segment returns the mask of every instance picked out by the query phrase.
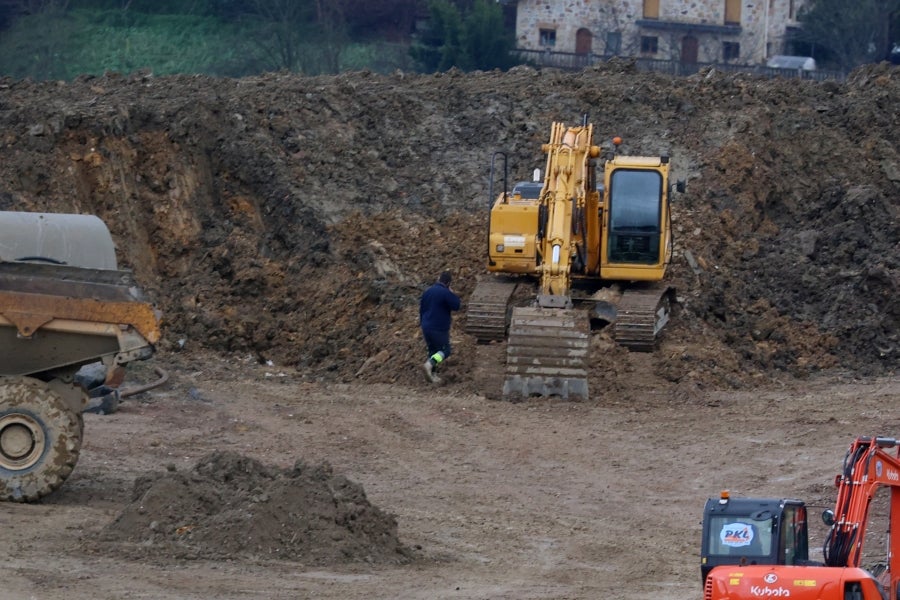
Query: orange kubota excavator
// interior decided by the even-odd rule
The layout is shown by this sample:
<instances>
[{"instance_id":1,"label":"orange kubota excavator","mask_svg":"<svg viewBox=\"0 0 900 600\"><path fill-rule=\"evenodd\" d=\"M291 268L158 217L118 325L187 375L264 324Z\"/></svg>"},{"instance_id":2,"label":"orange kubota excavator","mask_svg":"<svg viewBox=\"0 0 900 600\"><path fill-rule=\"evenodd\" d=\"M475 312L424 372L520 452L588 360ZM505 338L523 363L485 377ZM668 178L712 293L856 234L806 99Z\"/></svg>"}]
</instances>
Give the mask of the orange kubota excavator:
<instances>
[{"instance_id":1,"label":"orange kubota excavator","mask_svg":"<svg viewBox=\"0 0 900 600\"><path fill-rule=\"evenodd\" d=\"M891 453L889 449L900 447L900 440L883 437L858 437L851 445L844 460L843 470L836 478L838 493L835 510L823 513L823 519L830 528L823 548L824 564L806 561L806 534L805 511L800 501L782 502L760 508L760 499L748 499L729 508L731 500L725 496L717 502L722 508L711 508L707 502L701 563L704 576L704 600L749 600L759 598L788 598L803 600L900 600L900 521L900 483L900 450ZM860 565L871 503L876 492L882 486L889 490L890 527L885 570L877 576ZM753 541L758 543L757 550L752 549Z\"/></svg>"}]
</instances>

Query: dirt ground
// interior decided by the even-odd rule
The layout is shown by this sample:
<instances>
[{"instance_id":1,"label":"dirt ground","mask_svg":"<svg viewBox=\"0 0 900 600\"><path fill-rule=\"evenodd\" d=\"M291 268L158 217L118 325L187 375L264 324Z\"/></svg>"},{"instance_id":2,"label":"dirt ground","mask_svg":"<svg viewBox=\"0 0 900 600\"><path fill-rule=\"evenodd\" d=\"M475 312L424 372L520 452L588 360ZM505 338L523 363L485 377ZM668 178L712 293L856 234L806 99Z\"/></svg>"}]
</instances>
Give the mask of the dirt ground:
<instances>
[{"instance_id":1,"label":"dirt ground","mask_svg":"<svg viewBox=\"0 0 900 600\"><path fill-rule=\"evenodd\" d=\"M88 415L81 459L64 487L36 504L0 504L0 598L574 598L699 598L699 523L704 500L726 488L739 495L794 496L822 509L834 503L831 482L856 435L900 436L898 365L900 354L900 116L900 70L885 64L860 68L845 83L763 79L708 70L686 79L639 73L628 62L615 62L577 74L519 67L508 73L353 74L313 78L280 73L238 80L111 74L68 82L0 81L0 210L79 212L100 215L111 229L121 261L165 316L158 356L132 370L128 382L150 381L158 365L172 377L167 385L129 398L114 415ZM514 181L544 165L540 149L554 120L579 123L586 113L602 141L621 134L625 153L671 153L675 177L687 180L688 191L673 208L676 254L668 275L679 294L675 314L656 352L636 355L615 346L604 330L593 334L589 402L503 402L491 374L503 359L502 346L478 346L464 332L465 310L454 321L454 352L439 388L426 383L418 369L425 353L416 324L418 296L447 267L464 302L483 273L489 163L494 150L507 150Z\"/></svg>"},{"instance_id":2,"label":"dirt ground","mask_svg":"<svg viewBox=\"0 0 900 600\"><path fill-rule=\"evenodd\" d=\"M0 597L57 600L80 598L325 598L345 600L376 598L658 598L693 600L701 596L698 553L703 502L726 487L734 494L801 497L817 508L834 503L831 481L850 442L855 435L900 432L900 381L893 377L861 381L852 377L769 385L751 390L692 393L686 397L652 382L636 383L627 401L608 393L589 403L534 401L512 404L445 387L308 383L293 369L269 368L248 360L200 357L171 365L176 374L167 386L133 397L115 415L86 415L86 440L80 464L63 488L37 505L7 504L0 511ZM109 531L119 520L138 510L131 500L134 483L149 474L189 473L209 453L230 451L278 468L290 469L297 460L324 464L364 487L368 501L395 517L404 560L384 560L384 553L365 559L303 560L246 544L250 514L219 512L219 522L201 522L174 497L164 503L144 497L146 521L126 539ZM262 522L286 526L307 505L299 498ZM165 541L191 535L208 535L222 543L217 547ZM258 500L248 512L262 512L274 499Z\"/></svg>"}]
</instances>

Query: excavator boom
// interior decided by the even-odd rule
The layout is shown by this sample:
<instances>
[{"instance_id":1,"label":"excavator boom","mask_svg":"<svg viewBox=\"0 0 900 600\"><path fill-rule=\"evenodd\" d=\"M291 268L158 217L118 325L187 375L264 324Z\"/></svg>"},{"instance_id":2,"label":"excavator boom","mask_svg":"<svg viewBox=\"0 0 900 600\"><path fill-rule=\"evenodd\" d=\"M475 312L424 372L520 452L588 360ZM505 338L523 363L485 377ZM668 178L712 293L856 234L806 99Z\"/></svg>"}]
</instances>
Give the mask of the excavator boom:
<instances>
[{"instance_id":1,"label":"excavator boom","mask_svg":"<svg viewBox=\"0 0 900 600\"><path fill-rule=\"evenodd\" d=\"M824 547L825 563L830 566L859 566L864 542L871 503L876 491L882 487L887 487L890 494L891 517L900 518L900 451L892 454L886 449L897 448L900 444L896 439L881 437L859 437L853 442L846 455L842 471L835 480L839 491L833 516L834 522ZM900 578L900 533L890 535L890 557L896 564L889 564L894 578ZM896 579L891 587L897 587Z\"/></svg>"},{"instance_id":2,"label":"excavator boom","mask_svg":"<svg viewBox=\"0 0 900 600\"><path fill-rule=\"evenodd\" d=\"M597 210L598 191L588 183L593 181L591 159L599 157L600 149L592 144L593 126L567 127L561 123L553 123L550 141L541 148L547 155L546 174L539 204L546 210L546 231L541 237L539 248L540 261L537 268L540 290L537 300L539 306L554 308L571 306L570 294L572 283L573 260L580 259L579 248L591 248L592 259L584 267L588 272L596 271L599 227ZM593 244L589 243L588 232L594 234Z\"/></svg>"}]
</instances>

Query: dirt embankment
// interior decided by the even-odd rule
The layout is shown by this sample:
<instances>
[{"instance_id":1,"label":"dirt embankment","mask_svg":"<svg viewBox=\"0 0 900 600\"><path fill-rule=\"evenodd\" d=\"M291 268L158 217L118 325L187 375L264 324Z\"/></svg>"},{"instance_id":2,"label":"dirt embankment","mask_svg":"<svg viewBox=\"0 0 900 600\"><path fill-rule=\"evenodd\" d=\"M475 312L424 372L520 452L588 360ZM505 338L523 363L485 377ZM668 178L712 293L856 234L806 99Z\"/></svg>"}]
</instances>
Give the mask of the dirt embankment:
<instances>
[{"instance_id":1,"label":"dirt embankment","mask_svg":"<svg viewBox=\"0 0 900 600\"><path fill-rule=\"evenodd\" d=\"M317 79L278 74L238 80L197 77L87 77L71 83L6 81L0 87L0 174L3 180L0 210L83 211L100 215L113 231L123 264L131 269L166 315L164 351L207 349L297 367L310 378L412 383L422 350L416 327L417 296L442 268L451 268L464 298L482 275L489 161L492 150L508 150L516 179L544 163L540 151L553 120L572 122L587 114L602 139L621 134L628 153L671 152L676 177L688 180L688 193L674 207L677 257L671 272L681 300L680 312L652 366L668 382L736 386L779 372L799 376L833 367L864 375L891 373L900 357L898 284L900 161L896 99L900 94L900 73L886 64L859 69L845 84L766 79L708 71L686 79L639 73L628 63L613 63L577 74L519 68L509 72L428 75L352 73ZM460 373L472 372L473 352L460 327L456 335ZM689 250L701 267L696 273L683 258ZM475 387L465 373L453 384Z\"/></svg>"}]
</instances>

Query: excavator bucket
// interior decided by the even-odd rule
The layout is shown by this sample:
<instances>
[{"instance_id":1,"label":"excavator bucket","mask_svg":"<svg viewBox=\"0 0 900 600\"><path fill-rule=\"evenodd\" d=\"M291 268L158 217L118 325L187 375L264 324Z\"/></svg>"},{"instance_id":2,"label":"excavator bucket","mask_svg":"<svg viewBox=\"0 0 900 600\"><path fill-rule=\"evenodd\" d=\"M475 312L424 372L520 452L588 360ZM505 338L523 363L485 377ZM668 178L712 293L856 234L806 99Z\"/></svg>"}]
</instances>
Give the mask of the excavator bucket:
<instances>
[{"instance_id":1,"label":"excavator bucket","mask_svg":"<svg viewBox=\"0 0 900 600\"><path fill-rule=\"evenodd\" d=\"M557 396L563 399L588 400L587 363L590 339L589 324L586 314L580 311L539 308L515 308L512 313L507 351L507 375L503 390L503 396L508 399L523 399L534 396L546 397Z\"/></svg>"}]
</instances>

